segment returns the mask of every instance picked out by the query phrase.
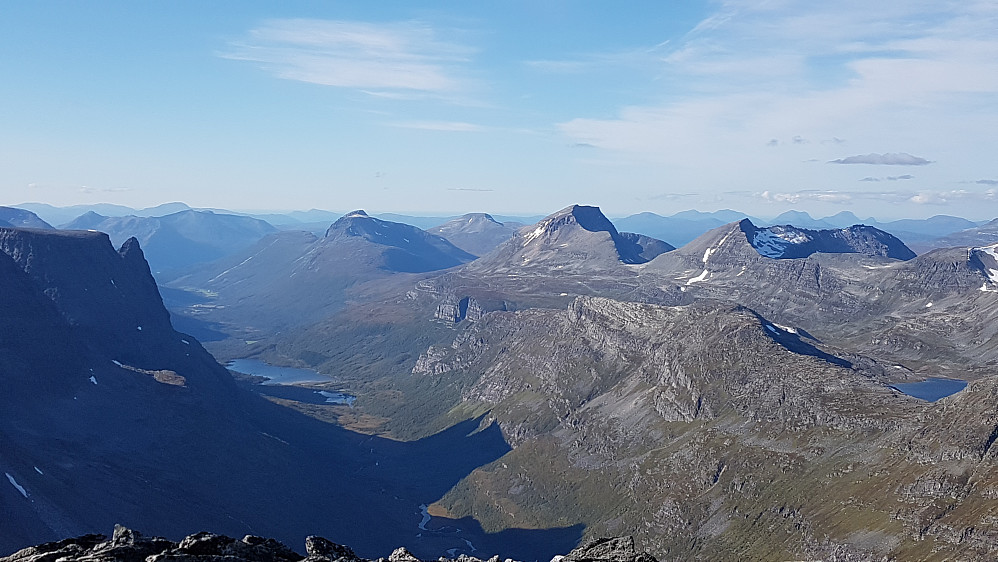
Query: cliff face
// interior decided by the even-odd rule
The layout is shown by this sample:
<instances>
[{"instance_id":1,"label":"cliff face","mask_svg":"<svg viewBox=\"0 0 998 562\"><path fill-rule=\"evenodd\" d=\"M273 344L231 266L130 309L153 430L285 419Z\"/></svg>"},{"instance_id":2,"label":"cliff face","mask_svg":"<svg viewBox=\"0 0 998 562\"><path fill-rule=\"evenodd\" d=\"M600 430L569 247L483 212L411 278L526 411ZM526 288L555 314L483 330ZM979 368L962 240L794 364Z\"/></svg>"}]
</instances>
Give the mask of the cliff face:
<instances>
[{"instance_id":1,"label":"cliff face","mask_svg":"<svg viewBox=\"0 0 998 562\"><path fill-rule=\"evenodd\" d=\"M706 301L683 307L664 307L581 297L564 310L488 314L458 336L451 347L434 346L416 362L415 376L447 378L463 373L482 373L464 393L465 407L487 406L515 448L504 458L473 473L439 502L450 514L476 514L495 527L552 519L562 524L585 523L590 537L633 528L641 548L675 559L787 559L831 557L925 559L952 557L984 561L998 555L998 537L991 515L998 507L995 491L995 406L989 400L997 383L986 379L934 405L903 395L887 385L884 367L866 358L849 358L737 305Z\"/></svg>"},{"instance_id":2,"label":"cliff face","mask_svg":"<svg viewBox=\"0 0 998 562\"><path fill-rule=\"evenodd\" d=\"M0 251L19 272L3 278L7 282L19 282L22 291L30 284L31 291L48 299L62 318L75 331L86 332L109 351L143 349L153 345L173 332L170 320L142 252L134 238L126 241L118 252L113 249L106 234L95 232L65 232L49 230L0 229Z\"/></svg>"}]
</instances>

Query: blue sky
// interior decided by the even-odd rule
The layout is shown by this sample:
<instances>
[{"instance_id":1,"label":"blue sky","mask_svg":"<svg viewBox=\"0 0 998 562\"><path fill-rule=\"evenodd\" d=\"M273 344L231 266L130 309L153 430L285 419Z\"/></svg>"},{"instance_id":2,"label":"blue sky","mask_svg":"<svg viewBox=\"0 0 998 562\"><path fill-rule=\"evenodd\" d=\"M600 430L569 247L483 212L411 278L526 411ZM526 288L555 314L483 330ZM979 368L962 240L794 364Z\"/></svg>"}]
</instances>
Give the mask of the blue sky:
<instances>
[{"instance_id":1,"label":"blue sky","mask_svg":"<svg viewBox=\"0 0 998 562\"><path fill-rule=\"evenodd\" d=\"M239 209L366 209L371 212L544 214L574 203L599 204L609 215L731 208L764 217L797 208L822 217L845 209L882 219L952 214L980 220L998 217L998 4L991 0L882 2L765 0L622 2L492 2L3 2L0 42L0 205L34 201L60 205L111 202L140 208L178 199L194 206Z\"/></svg>"}]
</instances>

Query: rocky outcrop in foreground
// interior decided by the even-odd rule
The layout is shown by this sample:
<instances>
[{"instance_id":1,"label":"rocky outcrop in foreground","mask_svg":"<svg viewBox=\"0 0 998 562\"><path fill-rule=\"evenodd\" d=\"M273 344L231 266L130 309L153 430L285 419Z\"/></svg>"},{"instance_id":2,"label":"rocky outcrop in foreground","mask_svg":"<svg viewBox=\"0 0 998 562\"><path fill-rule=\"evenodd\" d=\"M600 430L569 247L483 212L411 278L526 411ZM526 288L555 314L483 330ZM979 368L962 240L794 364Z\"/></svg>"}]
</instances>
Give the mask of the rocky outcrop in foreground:
<instances>
[{"instance_id":1,"label":"rocky outcrop in foreground","mask_svg":"<svg viewBox=\"0 0 998 562\"><path fill-rule=\"evenodd\" d=\"M349 547L336 544L321 537L310 536L305 539L306 556L302 556L276 540L249 535L240 540L225 536L204 532L188 536L177 543L163 538L146 536L120 525L116 525L111 539L99 534L91 534L26 548L6 557L0 557L0 562L47 562L57 560L63 562L236 562L369 562L355 554ZM560 562L657 562L654 557L646 553L637 553L631 536L596 540L554 559ZM401 546L385 558L378 558L377 562L420 562L420 560ZM453 560L460 562L483 562L475 557L463 555ZM495 556L487 562L499 562L499 556ZM440 562L452 560L441 557Z\"/></svg>"}]
</instances>

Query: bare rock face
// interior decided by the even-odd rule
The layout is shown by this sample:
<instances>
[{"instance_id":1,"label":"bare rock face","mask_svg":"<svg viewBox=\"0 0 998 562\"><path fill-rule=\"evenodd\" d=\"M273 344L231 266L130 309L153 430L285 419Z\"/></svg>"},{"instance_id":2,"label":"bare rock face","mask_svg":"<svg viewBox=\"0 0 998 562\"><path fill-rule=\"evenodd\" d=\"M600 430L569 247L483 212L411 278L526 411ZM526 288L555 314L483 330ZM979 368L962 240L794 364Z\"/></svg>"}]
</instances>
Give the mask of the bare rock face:
<instances>
[{"instance_id":1,"label":"bare rock face","mask_svg":"<svg viewBox=\"0 0 998 562\"><path fill-rule=\"evenodd\" d=\"M564 273L616 268L621 264L641 264L662 252L672 249L667 243L644 236L626 233L619 233L610 220L605 217L598 207L573 205L543 219L534 225L524 227L489 254L468 266L469 271L502 273L507 272L547 271Z\"/></svg>"},{"instance_id":2,"label":"bare rock face","mask_svg":"<svg viewBox=\"0 0 998 562\"><path fill-rule=\"evenodd\" d=\"M560 559L560 562L655 562L656 558L646 553L638 553L635 548L633 537L628 537L607 538L597 539L575 549Z\"/></svg>"},{"instance_id":3,"label":"bare rock face","mask_svg":"<svg viewBox=\"0 0 998 562\"><path fill-rule=\"evenodd\" d=\"M186 537L178 543L157 537L149 537L117 524L110 541L103 535L91 534L26 548L5 557L0 557L1 562L156 562L372 562L358 556L348 547L334 543L322 537L310 536L305 539L306 557L302 556L276 540L250 535L238 540L227 536L206 532L197 533ZM645 553L637 554L631 536L611 539L601 539L574 550L560 559L570 562L655 562L654 558ZM387 562L422 562L404 547L399 547L387 557ZM463 555L455 560L462 562L483 562L477 558ZM440 557L439 562L451 560Z\"/></svg>"}]
</instances>

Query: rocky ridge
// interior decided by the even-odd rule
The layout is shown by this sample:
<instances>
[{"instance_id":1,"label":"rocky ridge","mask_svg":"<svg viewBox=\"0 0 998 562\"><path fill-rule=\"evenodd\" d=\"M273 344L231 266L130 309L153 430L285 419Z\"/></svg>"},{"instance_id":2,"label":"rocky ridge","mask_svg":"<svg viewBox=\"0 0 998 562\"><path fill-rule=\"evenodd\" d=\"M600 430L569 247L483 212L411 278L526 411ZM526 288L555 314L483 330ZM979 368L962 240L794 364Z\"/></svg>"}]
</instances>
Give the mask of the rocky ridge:
<instances>
[{"instance_id":1,"label":"rocky ridge","mask_svg":"<svg viewBox=\"0 0 998 562\"><path fill-rule=\"evenodd\" d=\"M352 549L318 536L308 536L305 540L305 557L274 539L248 535L239 540L227 536L206 532L190 535L177 542L158 537L149 537L117 524L110 539L103 535L91 534L26 548L5 557L0 557L0 562L48 562L56 560L63 562L319 562L375 562L356 555ZM554 559L560 562L657 562L652 555L636 552L632 537L604 538L590 542ZM421 562L404 547L398 547L389 556L374 559L378 562ZM484 562L472 556L462 555L457 558L438 558L438 562ZM487 562L500 562L501 558L497 554ZM504 562L515 562L507 558Z\"/></svg>"},{"instance_id":2,"label":"rocky ridge","mask_svg":"<svg viewBox=\"0 0 998 562\"><path fill-rule=\"evenodd\" d=\"M988 514L997 507L994 445L998 412L990 401L998 382L982 379L957 395L930 405L897 392L887 384L892 370L866 358L846 358L741 306L703 300L684 307L664 307L581 296L564 311L536 310L489 314L459 334L451 346L435 346L420 357L413 374L425 377L459 377L463 373L482 373L464 392L464 408L487 407L515 448L500 461L478 470L441 500L440 505L451 514L475 513L499 528L524 519L568 524L582 518L590 537L634 527L641 546L667 558L711 560L825 558L859 560L887 558L987 560L998 551L998 529ZM863 532L877 536L875 541L858 540Z\"/></svg>"}]
</instances>

